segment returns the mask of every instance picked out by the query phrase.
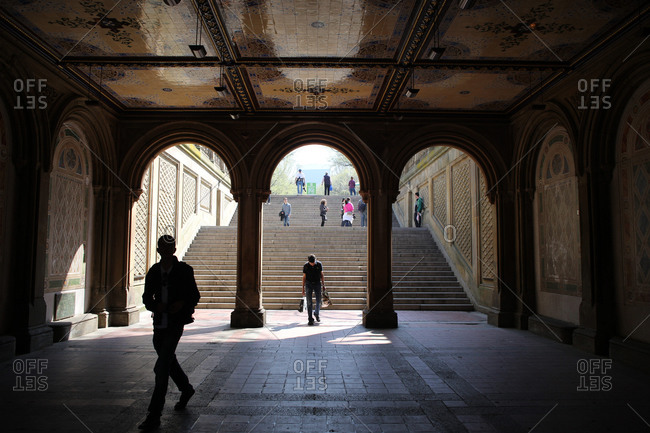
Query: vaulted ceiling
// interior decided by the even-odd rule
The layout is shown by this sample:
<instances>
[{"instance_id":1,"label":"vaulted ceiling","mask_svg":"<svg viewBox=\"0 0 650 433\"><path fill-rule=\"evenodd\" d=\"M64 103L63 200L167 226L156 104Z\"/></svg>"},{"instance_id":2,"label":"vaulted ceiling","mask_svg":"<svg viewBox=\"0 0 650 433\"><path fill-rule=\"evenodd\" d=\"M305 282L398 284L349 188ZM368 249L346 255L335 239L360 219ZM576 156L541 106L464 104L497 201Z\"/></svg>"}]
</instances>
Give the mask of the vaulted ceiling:
<instances>
[{"instance_id":1,"label":"vaulted ceiling","mask_svg":"<svg viewBox=\"0 0 650 433\"><path fill-rule=\"evenodd\" d=\"M478 0L468 9L459 9L459 0L182 0L171 7L162 0L2 0L0 16L8 28L58 64L67 73L117 109L131 111L163 110L238 111L251 113L346 112L377 113L404 112L507 112L534 98L550 82L565 73L635 19L644 2L610 0ZM188 47L199 37L207 56L197 59ZM443 56L430 60L429 54L444 47ZM410 98L405 96L408 87L420 90ZM214 91L220 85L227 87L225 92Z\"/></svg>"}]
</instances>

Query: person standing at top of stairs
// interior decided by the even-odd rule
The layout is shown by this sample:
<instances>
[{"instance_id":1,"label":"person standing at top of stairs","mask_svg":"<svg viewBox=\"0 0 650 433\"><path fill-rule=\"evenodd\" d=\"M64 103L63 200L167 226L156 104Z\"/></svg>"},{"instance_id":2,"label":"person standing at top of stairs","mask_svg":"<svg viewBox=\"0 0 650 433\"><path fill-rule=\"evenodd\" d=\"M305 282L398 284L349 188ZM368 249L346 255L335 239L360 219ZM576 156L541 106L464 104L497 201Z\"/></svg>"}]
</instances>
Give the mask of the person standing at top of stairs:
<instances>
[{"instance_id":1,"label":"person standing at top of stairs","mask_svg":"<svg viewBox=\"0 0 650 433\"><path fill-rule=\"evenodd\" d=\"M327 172L326 172L323 178L322 184L324 185L324 195L330 195L331 181L331 179Z\"/></svg>"},{"instance_id":2,"label":"person standing at top of stairs","mask_svg":"<svg viewBox=\"0 0 650 433\"><path fill-rule=\"evenodd\" d=\"M352 176L349 182L349 191L351 196L357 195L356 194L356 183L353 177Z\"/></svg>"},{"instance_id":3,"label":"person standing at top of stairs","mask_svg":"<svg viewBox=\"0 0 650 433\"><path fill-rule=\"evenodd\" d=\"M298 195L302 195L304 189L305 181L305 177L301 169L299 169L297 174L295 180L297 187L297 193Z\"/></svg>"}]
</instances>

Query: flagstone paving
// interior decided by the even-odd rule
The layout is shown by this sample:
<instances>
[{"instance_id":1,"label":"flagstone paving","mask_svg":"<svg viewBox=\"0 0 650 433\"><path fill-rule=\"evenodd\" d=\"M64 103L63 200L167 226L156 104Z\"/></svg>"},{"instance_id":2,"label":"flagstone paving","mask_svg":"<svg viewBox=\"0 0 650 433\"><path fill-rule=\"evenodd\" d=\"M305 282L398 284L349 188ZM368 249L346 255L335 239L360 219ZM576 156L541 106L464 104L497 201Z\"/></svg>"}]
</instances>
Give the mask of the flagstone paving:
<instances>
[{"instance_id":1,"label":"flagstone paving","mask_svg":"<svg viewBox=\"0 0 650 433\"><path fill-rule=\"evenodd\" d=\"M294 311L267 311L267 327L256 329L229 329L230 310L201 310L195 314L196 322L187 326L176 353L197 392L184 412L174 412L173 405L180 393L172 384L159 431L203 433L228 432L373 432L650 432L649 376L618 362L588 354L526 331L496 328L487 324L485 316L477 312L439 312L399 311L400 328L391 330L369 330L362 327L360 311L322 311L320 325L307 327L305 315ZM135 432L144 417L153 386L155 354L151 342L152 331L150 315L142 313L140 324L124 328L107 328L0 364L0 402L3 414L0 429L4 432Z\"/></svg>"}]
</instances>

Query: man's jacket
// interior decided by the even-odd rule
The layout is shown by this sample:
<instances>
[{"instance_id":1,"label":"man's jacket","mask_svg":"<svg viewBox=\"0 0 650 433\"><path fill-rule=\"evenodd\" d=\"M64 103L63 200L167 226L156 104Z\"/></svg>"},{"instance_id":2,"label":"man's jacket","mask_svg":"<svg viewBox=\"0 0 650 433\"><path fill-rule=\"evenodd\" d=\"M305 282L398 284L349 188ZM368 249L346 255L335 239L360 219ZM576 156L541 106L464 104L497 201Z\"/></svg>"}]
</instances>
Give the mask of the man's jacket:
<instances>
[{"instance_id":1,"label":"man's jacket","mask_svg":"<svg viewBox=\"0 0 650 433\"><path fill-rule=\"evenodd\" d=\"M171 326L188 324L193 322L192 314L200 298L200 294L197 287L193 272L193 268L184 262L176 261L168 275L168 306L178 301L183 301L183 306L177 313L168 313L168 324ZM151 267L146 276L145 281L145 287L143 295L143 302L147 310L154 312L153 319L153 325L160 324L162 319L162 313L157 312L157 306L162 300L162 280L160 263L156 263Z\"/></svg>"}]
</instances>

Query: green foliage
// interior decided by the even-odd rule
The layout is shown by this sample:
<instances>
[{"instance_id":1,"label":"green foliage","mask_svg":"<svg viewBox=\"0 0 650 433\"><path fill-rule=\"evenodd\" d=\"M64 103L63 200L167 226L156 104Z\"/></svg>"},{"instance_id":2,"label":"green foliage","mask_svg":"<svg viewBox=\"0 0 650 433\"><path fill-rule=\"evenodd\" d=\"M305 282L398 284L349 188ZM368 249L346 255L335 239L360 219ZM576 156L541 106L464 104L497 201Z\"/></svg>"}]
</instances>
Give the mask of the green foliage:
<instances>
[{"instance_id":1,"label":"green foliage","mask_svg":"<svg viewBox=\"0 0 650 433\"><path fill-rule=\"evenodd\" d=\"M295 164L293 154L288 154L277 166L273 174L271 182L271 190L273 195L287 195L296 194L296 187L294 181L294 170Z\"/></svg>"},{"instance_id":2,"label":"green foliage","mask_svg":"<svg viewBox=\"0 0 650 433\"><path fill-rule=\"evenodd\" d=\"M336 174L332 176L332 188L333 186L332 195L349 195L349 190L348 183L351 177L353 177L357 183L356 189L358 194L359 188L359 181L357 173L355 169L351 166L341 168Z\"/></svg>"}]
</instances>

